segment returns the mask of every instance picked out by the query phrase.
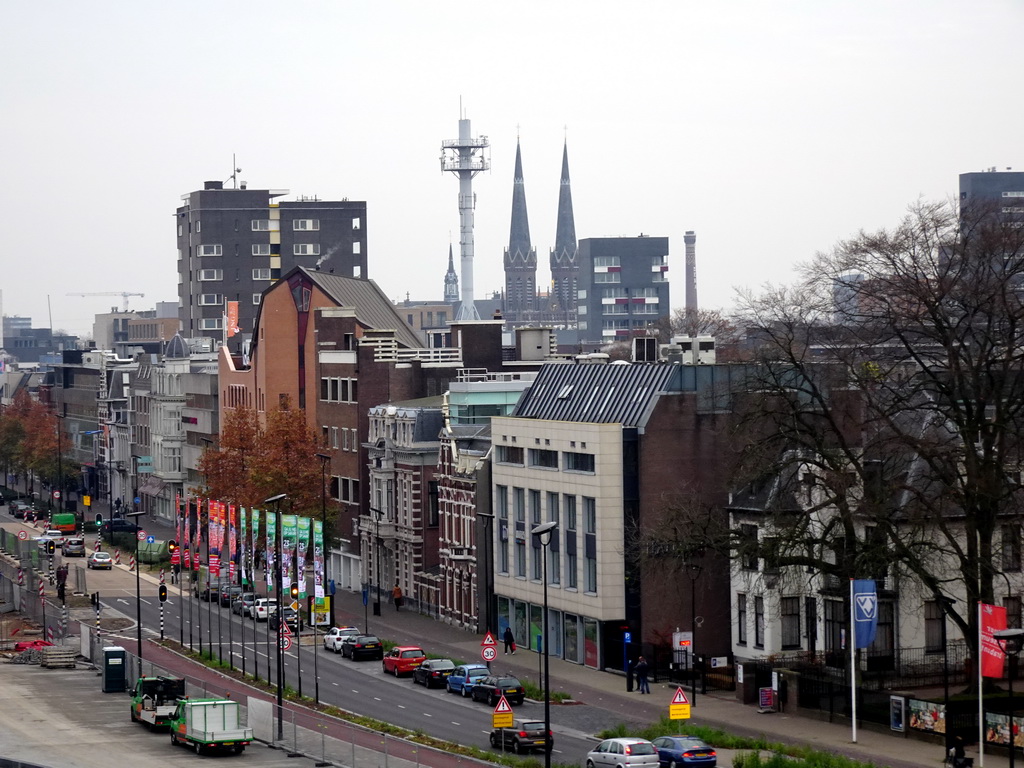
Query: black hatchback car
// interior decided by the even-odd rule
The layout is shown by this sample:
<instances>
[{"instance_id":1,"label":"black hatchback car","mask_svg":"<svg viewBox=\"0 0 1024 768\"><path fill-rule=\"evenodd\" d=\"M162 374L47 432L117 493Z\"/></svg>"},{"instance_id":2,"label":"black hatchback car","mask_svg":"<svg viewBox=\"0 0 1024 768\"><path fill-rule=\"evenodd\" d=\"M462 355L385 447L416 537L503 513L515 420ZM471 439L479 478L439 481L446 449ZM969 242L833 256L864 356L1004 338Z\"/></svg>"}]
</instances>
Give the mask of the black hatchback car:
<instances>
[{"instance_id":1,"label":"black hatchback car","mask_svg":"<svg viewBox=\"0 0 1024 768\"><path fill-rule=\"evenodd\" d=\"M342 655L354 661L360 659L383 660L384 654L383 644L377 636L365 635L352 635L344 638L341 647Z\"/></svg>"},{"instance_id":2,"label":"black hatchback car","mask_svg":"<svg viewBox=\"0 0 1024 768\"><path fill-rule=\"evenodd\" d=\"M421 684L429 688L436 686L444 687L448 678L452 673L455 667L454 661L447 659L428 659L412 671L413 682Z\"/></svg>"},{"instance_id":3,"label":"black hatchback car","mask_svg":"<svg viewBox=\"0 0 1024 768\"><path fill-rule=\"evenodd\" d=\"M521 705L525 699L525 689L517 678L510 676L492 676L484 678L475 683L471 691L471 696L474 701L484 701L493 706L497 704L503 694L510 705Z\"/></svg>"}]
</instances>

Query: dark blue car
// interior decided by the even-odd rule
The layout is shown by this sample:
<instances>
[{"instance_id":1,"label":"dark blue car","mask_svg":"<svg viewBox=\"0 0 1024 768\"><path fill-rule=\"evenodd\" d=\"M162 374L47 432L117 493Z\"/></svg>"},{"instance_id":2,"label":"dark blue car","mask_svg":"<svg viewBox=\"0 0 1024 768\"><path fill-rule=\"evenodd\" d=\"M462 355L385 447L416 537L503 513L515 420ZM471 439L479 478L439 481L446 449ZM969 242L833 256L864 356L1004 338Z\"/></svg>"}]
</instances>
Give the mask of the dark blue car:
<instances>
[{"instance_id":1,"label":"dark blue car","mask_svg":"<svg viewBox=\"0 0 1024 768\"><path fill-rule=\"evenodd\" d=\"M491 673L485 664L465 664L456 667L446 681L446 688L449 693L458 693L465 697L469 697L474 684Z\"/></svg>"},{"instance_id":2,"label":"dark blue car","mask_svg":"<svg viewBox=\"0 0 1024 768\"><path fill-rule=\"evenodd\" d=\"M717 756L715 750L702 740L698 738L684 735L661 737L654 739L652 743L658 751L659 763L662 768L677 768L677 766L700 766L706 768L714 768L717 763Z\"/></svg>"}]
</instances>

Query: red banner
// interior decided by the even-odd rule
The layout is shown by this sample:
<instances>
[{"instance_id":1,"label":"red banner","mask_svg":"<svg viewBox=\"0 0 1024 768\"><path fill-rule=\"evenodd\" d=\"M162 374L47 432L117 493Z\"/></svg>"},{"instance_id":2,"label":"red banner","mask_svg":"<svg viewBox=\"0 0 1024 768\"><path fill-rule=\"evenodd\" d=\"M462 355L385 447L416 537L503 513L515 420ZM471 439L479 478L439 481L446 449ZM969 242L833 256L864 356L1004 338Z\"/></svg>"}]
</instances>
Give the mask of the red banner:
<instances>
[{"instance_id":1,"label":"red banner","mask_svg":"<svg viewBox=\"0 0 1024 768\"><path fill-rule=\"evenodd\" d=\"M980 623L981 671L982 677L994 677L999 678L1003 676L1004 662L1004 654L998 643L993 636L993 631L1007 629L1006 609L1003 607L980 603Z\"/></svg>"},{"instance_id":2,"label":"red banner","mask_svg":"<svg viewBox=\"0 0 1024 768\"><path fill-rule=\"evenodd\" d=\"M226 325L227 337L230 338L241 331L238 325L239 313L239 301L228 301L226 315L227 321Z\"/></svg>"}]
</instances>

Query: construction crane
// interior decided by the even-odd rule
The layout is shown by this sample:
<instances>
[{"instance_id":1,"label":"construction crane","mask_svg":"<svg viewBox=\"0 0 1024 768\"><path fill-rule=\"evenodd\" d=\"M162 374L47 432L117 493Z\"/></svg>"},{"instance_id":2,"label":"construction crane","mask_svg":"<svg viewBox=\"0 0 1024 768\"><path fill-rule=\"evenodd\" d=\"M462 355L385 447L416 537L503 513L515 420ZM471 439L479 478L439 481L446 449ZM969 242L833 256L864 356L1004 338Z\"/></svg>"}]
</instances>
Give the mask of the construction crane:
<instances>
[{"instance_id":1,"label":"construction crane","mask_svg":"<svg viewBox=\"0 0 1024 768\"><path fill-rule=\"evenodd\" d=\"M123 303L123 311L128 313L128 301L129 297L144 297L145 294L141 293L127 292L97 292L93 293L68 293L67 296L78 296L82 297L95 296L121 296Z\"/></svg>"}]
</instances>

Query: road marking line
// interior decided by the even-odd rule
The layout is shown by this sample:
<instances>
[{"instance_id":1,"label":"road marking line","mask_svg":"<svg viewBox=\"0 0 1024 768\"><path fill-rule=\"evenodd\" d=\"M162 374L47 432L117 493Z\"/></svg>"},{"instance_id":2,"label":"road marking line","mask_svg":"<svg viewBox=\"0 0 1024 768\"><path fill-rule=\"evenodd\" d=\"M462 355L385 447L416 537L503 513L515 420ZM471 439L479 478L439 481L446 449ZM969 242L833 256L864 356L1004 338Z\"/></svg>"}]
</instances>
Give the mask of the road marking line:
<instances>
[{"instance_id":1,"label":"road marking line","mask_svg":"<svg viewBox=\"0 0 1024 768\"><path fill-rule=\"evenodd\" d=\"M432 714L424 712L423 715L427 717L432 717Z\"/></svg>"}]
</instances>

